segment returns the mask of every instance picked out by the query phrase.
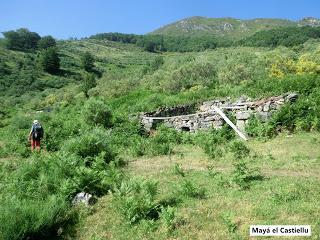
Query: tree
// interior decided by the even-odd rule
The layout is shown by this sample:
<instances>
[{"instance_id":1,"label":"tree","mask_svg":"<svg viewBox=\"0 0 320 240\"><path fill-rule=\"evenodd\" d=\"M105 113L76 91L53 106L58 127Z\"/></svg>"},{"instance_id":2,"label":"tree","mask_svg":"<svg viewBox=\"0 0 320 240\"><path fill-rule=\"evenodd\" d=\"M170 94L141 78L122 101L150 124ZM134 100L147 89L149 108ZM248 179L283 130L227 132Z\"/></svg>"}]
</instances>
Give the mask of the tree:
<instances>
[{"instance_id":1,"label":"tree","mask_svg":"<svg viewBox=\"0 0 320 240\"><path fill-rule=\"evenodd\" d=\"M89 73L85 73L83 78L83 82L81 86L82 91L83 91L87 98L88 96L88 91L93 88L96 87L97 83L96 84L96 79L94 75L94 74Z\"/></svg>"},{"instance_id":2,"label":"tree","mask_svg":"<svg viewBox=\"0 0 320 240\"><path fill-rule=\"evenodd\" d=\"M85 52L81 57L81 66L84 70L88 72L92 72L94 67L94 58L91 53L87 52Z\"/></svg>"},{"instance_id":3,"label":"tree","mask_svg":"<svg viewBox=\"0 0 320 240\"><path fill-rule=\"evenodd\" d=\"M49 73L54 74L58 73L60 68L60 60L57 49L53 47L50 47L50 48L43 50L40 55L40 65L42 66L43 70Z\"/></svg>"},{"instance_id":4,"label":"tree","mask_svg":"<svg viewBox=\"0 0 320 240\"><path fill-rule=\"evenodd\" d=\"M4 35L7 48L13 50L19 50L23 51L28 50L33 50L37 48L37 44L38 42L41 38L38 34L34 32L30 32L27 28L22 28L15 31L11 31L3 32L3 36Z\"/></svg>"},{"instance_id":5,"label":"tree","mask_svg":"<svg viewBox=\"0 0 320 240\"><path fill-rule=\"evenodd\" d=\"M51 47L55 47L56 46L56 42L54 38L53 37L49 35L50 36L45 36L41 38L38 42L38 48L41 49L47 49Z\"/></svg>"}]
</instances>

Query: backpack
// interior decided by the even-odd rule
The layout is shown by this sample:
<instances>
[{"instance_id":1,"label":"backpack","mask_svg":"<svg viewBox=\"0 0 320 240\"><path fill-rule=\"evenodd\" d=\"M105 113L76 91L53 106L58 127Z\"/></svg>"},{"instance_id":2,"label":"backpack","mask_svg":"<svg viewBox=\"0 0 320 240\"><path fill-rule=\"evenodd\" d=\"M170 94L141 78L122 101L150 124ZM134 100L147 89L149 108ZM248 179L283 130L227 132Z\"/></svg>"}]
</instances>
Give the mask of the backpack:
<instances>
[{"instance_id":1,"label":"backpack","mask_svg":"<svg viewBox=\"0 0 320 240\"><path fill-rule=\"evenodd\" d=\"M36 124L35 126L34 124L33 139L36 140L41 140L41 139L43 136L43 129L41 125L40 124Z\"/></svg>"}]
</instances>

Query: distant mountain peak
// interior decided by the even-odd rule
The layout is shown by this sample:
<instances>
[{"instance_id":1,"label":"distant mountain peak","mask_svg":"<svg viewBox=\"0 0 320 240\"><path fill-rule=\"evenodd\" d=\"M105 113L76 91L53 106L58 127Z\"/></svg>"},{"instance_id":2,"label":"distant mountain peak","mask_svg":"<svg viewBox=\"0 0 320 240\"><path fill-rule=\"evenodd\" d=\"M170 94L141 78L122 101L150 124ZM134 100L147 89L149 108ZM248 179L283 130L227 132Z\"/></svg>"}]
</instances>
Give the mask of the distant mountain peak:
<instances>
[{"instance_id":1,"label":"distant mountain peak","mask_svg":"<svg viewBox=\"0 0 320 240\"><path fill-rule=\"evenodd\" d=\"M320 19L313 17L306 17L302 19L297 23L300 25L316 26L314 27L319 26L320 26Z\"/></svg>"},{"instance_id":2,"label":"distant mountain peak","mask_svg":"<svg viewBox=\"0 0 320 240\"><path fill-rule=\"evenodd\" d=\"M173 36L182 35L210 35L220 37L227 37L231 39L240 39L251 35L258 31L270 29L279 27L296 26L320 26L320 20L316 18L312 17L307 17L297 22L286 19L264 18L258 18L247 20L243 20L229 17L219 18L211 18L199 16L195 16L191 17L185 18L170 24L164 26L150 33L151 34L169 35Z\"/></svg>"}]
</instances>

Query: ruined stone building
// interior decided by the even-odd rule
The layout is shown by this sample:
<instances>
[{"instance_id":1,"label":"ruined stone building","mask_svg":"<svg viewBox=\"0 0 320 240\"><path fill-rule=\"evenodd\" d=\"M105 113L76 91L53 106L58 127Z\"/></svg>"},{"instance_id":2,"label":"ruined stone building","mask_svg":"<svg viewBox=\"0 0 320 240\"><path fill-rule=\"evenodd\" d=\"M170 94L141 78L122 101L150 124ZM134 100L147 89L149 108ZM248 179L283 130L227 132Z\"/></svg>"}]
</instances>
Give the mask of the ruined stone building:
<instances>
[{"instance_id":1,"label":"ruined stone building","mask_svg":"<svg viewBox=\"0 0 320 240\"><path fill-rule=\"evenodd\" d=\"M240 131L244 132L244 130L249 118L254 114L263 121L267 121L275 111L279 110L286 102L294 102L298 96L296 93L288 93L280 96L276 96L252 101L250 98L242 97L235 101L231 101L230 98L207 101L200 104L178 106L161 108L156 111L147 113L142 113L140 116L140 121L145 130L150 131L151 129L155 129L157 124L162 123L171 128L181 131L195 132L199 130L207 130L211 128L220 128L225 122L221 115L219 115L215 109L217 108L221 109L224 113L233 115L236 120L235 124Z\"/></svg>"}]
</instances>

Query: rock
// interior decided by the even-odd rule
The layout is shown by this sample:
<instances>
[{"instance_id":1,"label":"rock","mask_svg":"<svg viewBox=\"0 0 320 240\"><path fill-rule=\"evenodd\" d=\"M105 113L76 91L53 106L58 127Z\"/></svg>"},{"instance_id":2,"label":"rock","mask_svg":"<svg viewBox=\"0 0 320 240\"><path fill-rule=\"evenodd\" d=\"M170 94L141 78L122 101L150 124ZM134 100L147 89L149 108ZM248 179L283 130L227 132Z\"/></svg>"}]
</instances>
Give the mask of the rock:
<instances>
[{"instance_id":1,"label":"rock","mask_svg":"<svg viewBox=\"0 0 320 240\"><path fill-rule=\"evenodd\" d=\"M241 96L237 101L235 104L239 104L244 103L247 101L247 97L245 96Z\"/></svg>"},{"instance_id":2,"label":"rock","mask_svg":"<svg viewBox=\"0 0 320 240\"><path fill-rule=\"evenodd\" d=\"M298 94L296 93L292 93L288 94L285 98L285 100L288 102L293 102L297 100L298 96Z\"/></svg>"},{"instance_id":3,"label":"rock","mask_svg":"<svg viewBox=\"0 0 320 240\"><path fill-rule=\"evenodd\" d=\"M237 120L236 125L241 132L245 132L245 128L246 124L245 120Z\"/></svg>"},{"instance_id":4,"label":"rock","mask_svg":"<svg viewBox=\"0 0 320 240\"><path fill-rule=\"evenodd\" d=\"M268 112L270 110L270 106L271 102L270 101L266 102L263 106L263 110L264 112Z\"/></svg>"},{"instance_id":5,"label":"rock","mask_svg":"<svg viewBox=\"0 0 320 240\"><path fill-rule=\"evenodd\" d=\"M257 112L258 116L261 120L261 121L265 122L269 120L272 114L271 112L258 112L258 114Z\"/></svg>"},{"instance_id":6,"label":"rock","mask_svg":"<svg viewBox=\"0 0 320 240\"><path fill-rule=\"evenodd\" d=\"M250 118L251 114L251 112L245 111L240 111L242 112L237 112L236 115L236 119L239 120L246 120Z\"/></svg>"},{"instance_id":7,"label":"rock","mask_svg":"<svg viewBox=\"0 0 320 240\"><path fill-rule=\"evenodd\" d=\"M263 108L263 106L258 106L257 109L258 112L262 112Z\"/></svg>"},{"instance_id":8,"label":"rock","mask_svg":"<svg viewBox=\"0 0 320 240\"><path fill-rule=\"evenodd\" d=\"M93 204L96 200L91 194L83 192L81 192L77 194L76 195L73 199L72 202L73 205L76 205L80 203L84 203L86 205Z\"/></svg>"}]
</instances>

